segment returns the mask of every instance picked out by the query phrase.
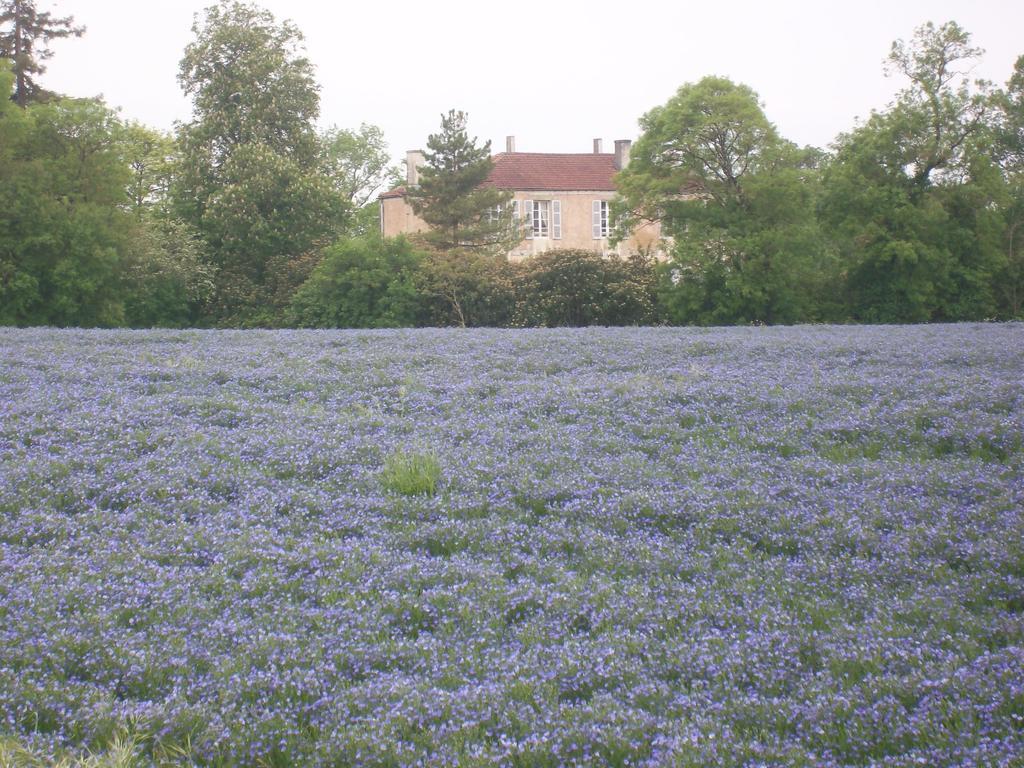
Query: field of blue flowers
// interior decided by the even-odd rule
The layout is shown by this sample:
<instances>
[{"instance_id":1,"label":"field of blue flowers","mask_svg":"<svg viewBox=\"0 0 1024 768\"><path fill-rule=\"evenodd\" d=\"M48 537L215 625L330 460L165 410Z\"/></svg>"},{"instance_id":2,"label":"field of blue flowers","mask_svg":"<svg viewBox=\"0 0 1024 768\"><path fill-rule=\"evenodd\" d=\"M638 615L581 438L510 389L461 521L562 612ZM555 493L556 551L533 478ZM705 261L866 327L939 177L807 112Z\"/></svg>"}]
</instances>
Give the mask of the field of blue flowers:
<instances>
[{"instance_id":1,"label":"field of blue flowers","mask_svg":"<svg viewBox=\"0 0 1024 768\"><path fill-rule=\"evenodd\" d=\"M237 332L0 330L0 743L26 763L86 749L102 752L128 732L137 765L512 766L1010 766L1024 762L1024 326L1018 324L871 328L648 329L525 331Z\"/></svg>"}]
</instances>

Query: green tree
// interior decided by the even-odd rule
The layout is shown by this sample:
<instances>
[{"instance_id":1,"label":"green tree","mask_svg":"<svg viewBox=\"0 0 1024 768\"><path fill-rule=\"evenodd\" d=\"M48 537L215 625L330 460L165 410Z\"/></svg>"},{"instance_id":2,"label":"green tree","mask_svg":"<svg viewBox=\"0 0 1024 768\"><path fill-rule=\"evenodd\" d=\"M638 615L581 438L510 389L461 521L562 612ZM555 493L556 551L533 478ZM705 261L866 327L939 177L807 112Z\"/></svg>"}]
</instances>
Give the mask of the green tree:
<instances>
[{"instance_id":1,"label":"green tree","mask_svg":"<svg viewBox=\"0 0 1024 768\"><path fill-rule=\"evenodd\" d=\"M387 144L379 127L363 123L357 131L332 128L321 137L324 149L325 171L338 194L354 209L362 208L374 200L382 189L398 184L401 178L398 167L392 163Z\"/></svg>"},{"instance_id":2,"label":"green tree","mask_svg":"<svg viewBox=\"0 0 1024 768\"><path fill-rule=\"evenodd\" d=\"M302 53L302 34L289 22L278 24L269 12L247 4L226 1L206 9L204 19L194 24L195 41L186 48L178 79L193 101L194 119L179 129L181 156L172 186L175 213L202 233L218 271L216 301L212 305L219 321L235 324L271 324L287 304L290 294L308 275L312 250L340 231L346 207L322 171L321 146L313 125L319 111L319 95L311 63Z\"/></svg>"},{"instance_id":3,"label":"green tree","mask_svg":"<svg viewBox=\"0 0 1024 768\"><path fill-rule=\"evenodd\" d=\"M0 324L117 325L123 321L122 258L130 223L125 192L129 175L122 160L119 143L122 126L114 113L98 101L65 99L20 110L4 109L0 115L0 163L4 179L0 194ZM12 79L9 72L3 76L9 86Z\"/></svg>"},{"instance_id":4,"label":"green tree","mask_svg":"<svg viewBox=\"0 0 1024 768\"><path fill-rule=\"evenodd\" d=\"M838 139L836 155L826 172L821 215L839 248L847 276L846 295L852 317L873 322L912 322L988 318L996 311L991 279L1000 257L988 234L989 219L982 214L995 192L990 164L983 151L989 100L984 83L971 82L968 73L980 50L969 46L969 35L952 21L938 28L929 23L918 29L911 43L895 42L890 55L890 68L910 81L887 111L873 114L865 124Z\"/></svg>"},{"instance_id":5,"label":"green tree","mask_svg":"<svg viewBox=\"0 0 1024 768\"><path fill-rule=\"evenodd\" d=\"M72 36L79 37L86 31L84 27L74 25L72 17L55 18L50 12L38 12L35 0L0 0L0 59L4 58L12 60L15 79L14 89L10 99L23 108L31 102L45 100L53 95L41 88L35 78L46 71L43 62L51 58L53 53L49 46L51 41Z\"/></svg>"},{"instance_id":6,"label":"green tree","mask_svg":"<svg viewBox=\"0 0 1024 768\"><path fill-rule=\"evenodd\" d=\"M224 185L209 198L200 230L214 249L218 268L217 315L233 323L272 325L277 311L287 304L290 294L309 273L292 271L334 231L339 209L325 179L320 175L303 173L289 158L277 154L261 143L238 148L224 166Z\"/></svg>"},{"instance_id":7,"label":"green tree","mask_svg":"<svg viewBox=\"0 0 1024 768\"><path fill-rule=\"evenodd\" d=\"M169 192L177 160L177 146L173 137L135 122L130 122L125 126L121 139L121 143L124 160L131 173L128 189L129 204L136 217L141 219L154 212L166 217L169 213Z\"/></svg>"},{"instance_id":8,"label":"green tree","mask_svg":"<svg viewBox=\"0 0 1024 768\"><path fill-rule=\"evenodd\" d=\"M405 238L382 240L377 234L364 237L342 240L326 249L322 259L309 278L294 295L287 316L290 323L302 327L372 328L412 326L416 321L418 302L414 279L421 256Z\"/></svg>"},{"instance_id":9,"label":"green tree","mask_svg":"<svg viewBox=\"0 0 1024 768\"><path fill-rule=\"evenodd\" d=\"M452 109L447 115L442 115L440 132L428 138L425 164L419 171L419 185L407 190L407 197L415 213L430 226L430 230L421 236L424 242L437 250L470 252L482 255L505 254L521 237L513 228L511 206L512 192L483 185L493 167L489 141L478 147L476 138L470 139L467 130L467 114Z\"/></svg>"},{"instance_id":10,"label":"green tree","mask_svg":"<svg viewBox=\"0 0 1024 768\"><path fill-rule=\"evenodd\" d=\"M0 186L0 202L4 203L0 211L0 324L11 324L25 321L39 300L39 278L21 255L14 222L9 214L9 208L22 193L17 187L24 183L24 162L20 150L25 144L31 129L31 120L7 98L14 86L15 78L7 61L0 59L0 179L5 180Z\"/></svg>"},{"instance_id":11,"label":"green tree","mask_svg":"<svg viewBox=\"0 0 1024 768\"><path fill-rule=\"evenodd\" d=\"M832 270L829 251L817 225L814 211L817 194L816 151L799 149L780 137L763 112L753 90L720 77L708 77L695 84L684 85L665 105L655 108L641 119L643 134L633 147L630 164L618 177L620 200L616 203L622 233L639 220L658 220L674 244L661 297L671 320L685 323L790 322L820 318L823 314Z\"/></svg>"},{"instance_id":12,"label":"green tree","mask_svg":"<svg viewBox=\"0 0 1024 768\"><path fill-rule=\"evenodd\" d=\"M1004 255L1003 266L995 275L996 295L1000 305L1000 314L1005 317L1018 318L1024 316L1024 55L1017 59L1014 70L1005 90L995 95L998 120L995 141L995 154L1003 179L1003 189L997 206L986 212L997 217L1001 229L999 245Z\"/></svg>"},{"instance_id":13,"label":"green tree","mask_svg":"<svg viewBox=\"0 0 1024 768\"><path fill-rule=\"evenodd\" d=\"M983 54L983 49L970 46L970 35L953 21L938 27L929 22L917 29L911 42L899 40L893 43L888 59L889 70L908 78L909 84L900 92L889 117L898 129L892 136L894 147L914 190L918 194L935 181L936 174L955 179L962 178L967 169L971 139L983 129L989 102L986 92L988 84L983 81L971 81L969 74L975 61Z\"/></svg>"}]
</instances>

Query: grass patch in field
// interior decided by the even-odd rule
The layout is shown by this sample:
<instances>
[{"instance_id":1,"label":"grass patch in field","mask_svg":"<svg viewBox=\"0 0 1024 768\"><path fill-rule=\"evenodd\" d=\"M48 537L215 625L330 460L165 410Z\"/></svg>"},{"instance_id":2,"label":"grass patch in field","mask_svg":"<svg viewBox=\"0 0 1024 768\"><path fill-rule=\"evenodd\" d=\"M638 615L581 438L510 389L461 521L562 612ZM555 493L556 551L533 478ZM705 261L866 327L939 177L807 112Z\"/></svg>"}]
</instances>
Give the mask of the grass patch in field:
<instances>
[{"instance_id":1,"label":"grass patch in field","mask_svg":"<svg viewBox=\"0 0 1024 768\"><path fill-rule=\"evenodd\" d=\"M381 482L385 489L391 492L410 496L423 495L432 496L436 493L441 474L441 468L437 455L433 452L416 453L399 450L386 458L381 475Z\"/></svg>"}]
</instances>

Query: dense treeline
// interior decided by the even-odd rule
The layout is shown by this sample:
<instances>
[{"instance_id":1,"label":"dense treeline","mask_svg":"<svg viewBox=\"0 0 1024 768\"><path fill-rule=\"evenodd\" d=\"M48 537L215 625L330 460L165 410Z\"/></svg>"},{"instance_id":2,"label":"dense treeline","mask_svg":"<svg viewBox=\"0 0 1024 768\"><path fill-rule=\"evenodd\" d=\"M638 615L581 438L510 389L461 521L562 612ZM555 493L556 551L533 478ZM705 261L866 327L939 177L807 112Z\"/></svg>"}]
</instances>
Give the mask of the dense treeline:
<instances>
[{"instance_id":1,"label":"dense treeline","mask_svg":"<svg viewBox=\"0 0 1024 768\"><path fill-rule=\"evenodd\" d=\"M908 322L1021 318L1024 312L1024 56L1003 89L966 76L981 53L957 24L924 25L910 41L893 43L888 70L906 85L891 104L837 139L829 152L794 145L779 134L750 88L716 76L685 85L665 104L644 115L616 208L619 233L641 220L660 220L668 258L606 258L584 251L554 251L514 265L500 256L510 230L495 214L501 196L469 194L486 172L488 149L467 138L464 114L450 112L434 137L417 206L421 216L444 223L436 237L383 242L377 235L377 193L398 179L379 128L317 130L320 92L297 29L256 6L225 0L198 18L178 71L181 86L193 100L193 117L170 136L125 120L98 100L62 98L37 85L49 38L83 33L68 19L53 19L25 0L2 0L0 12L0 92L12 95L0 101L0 323L18 325L375 327L413 325L566 325L680 323ZM473 158L450 178L452 157Z\"/></svg>"}]
</instances>

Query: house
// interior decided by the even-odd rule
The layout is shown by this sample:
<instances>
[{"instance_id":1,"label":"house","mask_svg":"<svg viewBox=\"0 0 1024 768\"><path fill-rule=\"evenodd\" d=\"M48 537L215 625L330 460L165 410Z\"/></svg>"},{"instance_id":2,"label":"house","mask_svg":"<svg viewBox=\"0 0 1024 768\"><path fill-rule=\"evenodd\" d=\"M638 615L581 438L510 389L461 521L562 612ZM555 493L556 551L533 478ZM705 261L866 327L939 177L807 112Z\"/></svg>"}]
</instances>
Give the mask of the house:
<instances>
[{"instance_id":1,"label":"house","mask_svg":"<svg viewBox=\"0 0 1024 768\"><path fill-rule=\"evenodd\" d=\"M519 260L550 249L580 249L627 256L637 251L658 252L660 248L660 228L656 223L639 226L626 240L614 245L609 241L612 233L611 203L616 194L614 175L628 164L631 141L616 140L614 153L603 153L601 139L595 139L592 153L533 153L516 151L514 136L507 138L506 151L493 156L493 169L484 184L513 191L513 215L525 224L526 237L508 255L510 259ZM416 150L407 153L407 185L380 195L381 232L386 237L425 231L429 226L415 215L405 196L406 188L417 186L419 170L424 161L423 152Z\"/></svg>"}]
</instances>

